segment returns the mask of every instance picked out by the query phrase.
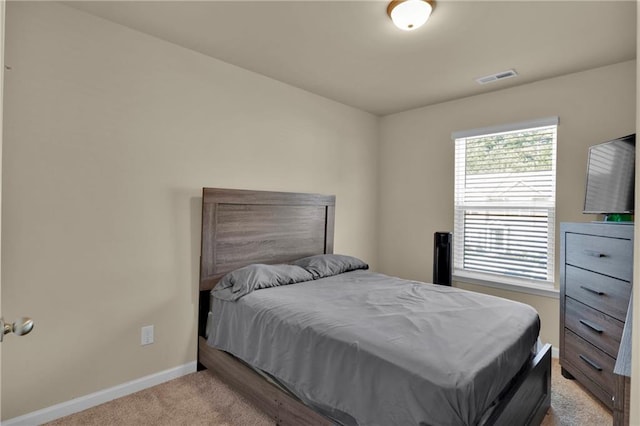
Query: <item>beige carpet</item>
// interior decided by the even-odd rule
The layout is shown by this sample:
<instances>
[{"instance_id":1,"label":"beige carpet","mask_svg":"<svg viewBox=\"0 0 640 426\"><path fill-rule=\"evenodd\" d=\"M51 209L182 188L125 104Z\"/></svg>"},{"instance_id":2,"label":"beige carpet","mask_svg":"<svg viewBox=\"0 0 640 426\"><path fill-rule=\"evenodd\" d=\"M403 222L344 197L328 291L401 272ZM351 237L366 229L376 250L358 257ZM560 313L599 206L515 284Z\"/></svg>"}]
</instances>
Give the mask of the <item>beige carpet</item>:
<instances>
[{"instance_id":1,"label":"beige carpet","mask_svg":"<svg viewBox=\"0 0 640 426\"><path fill-rule=\"evenodd\" d=\"M72 415L47 424L48 425L173 425L200 425L233 426L274 425L268 418L206 371L201 371L171 381ZM564 379L560 374L560 367L555 359L552 374L552 407L543 422L543 426L599 426L612 424L612 416L606 409L575 382Z\"/></svg>"},{"instance_id":2,"label":"beige carpet","mask_svg":"<svg viewBox=\"0 0 640 426\"><path fill-rule=\"evenodd\" d=\"M608 426L613 424L613 420L611 412L586 390L575 381L568 380L561 376L560 367L557 359L552 359L552 389L551 408L547 414L542 424L544 426Z\"/></svg>"}]
</instances>

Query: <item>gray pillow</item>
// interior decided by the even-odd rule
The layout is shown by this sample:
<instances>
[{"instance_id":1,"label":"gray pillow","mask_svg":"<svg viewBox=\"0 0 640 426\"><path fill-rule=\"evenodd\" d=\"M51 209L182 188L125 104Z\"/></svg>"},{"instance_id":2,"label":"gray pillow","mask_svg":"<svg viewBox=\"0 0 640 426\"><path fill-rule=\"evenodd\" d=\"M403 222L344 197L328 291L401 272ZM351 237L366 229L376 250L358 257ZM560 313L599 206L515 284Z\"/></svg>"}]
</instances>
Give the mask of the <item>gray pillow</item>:
<instances>
[{"instance_id":1,"label":"gray pillow","mask_svg":"<svg viewBox=\"0 0 640 426\"><path fill-rule=\"evenodd\" d=\"M218 283L212 291L213 296L224 300L235 301L255 290L313 280L312 274L301 267L293 265L280 264L276 265L253 264L233 271L224 276Z\"/></svg>"},{"instance_id":2,"label":"gray pillow","mask_svg":"<svg viewBox=\"0 0 640 426\"><path fill-rule=\"evenodd\" d=\"M368 264L361 260L351 256L332 254L322 254L308 257L296 260L292 264L302 267L313 275L314 279L324 278L342 273L360 269L369 269Z\"/></svg>"}]
</instances>

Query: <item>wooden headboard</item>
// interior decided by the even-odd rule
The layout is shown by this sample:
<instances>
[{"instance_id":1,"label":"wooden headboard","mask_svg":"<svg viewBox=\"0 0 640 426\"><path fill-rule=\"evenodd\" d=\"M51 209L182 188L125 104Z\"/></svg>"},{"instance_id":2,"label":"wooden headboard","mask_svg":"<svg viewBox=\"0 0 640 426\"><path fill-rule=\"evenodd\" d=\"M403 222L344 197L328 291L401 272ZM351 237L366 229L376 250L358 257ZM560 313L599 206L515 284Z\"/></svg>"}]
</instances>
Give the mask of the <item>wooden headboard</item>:
<instances>
[{"instance_id":1,"label":"wooden headboard","mask_svg":"<svg viewBox=\"0 0 640 426\"><path fill-rule=\"evenodd\" d=\"M269 264L284 263L306 256L333 252L333 239L335 208L335 196L330 196L315 194L257 191L210 188L203 188L200 287L201 291L212 289L220 278L232 270L254 263L264 263Z\"/></svg>"},{"instance_id":2,"label":"wooden headboard","mask_svg":"<svg viewBox=\"0 0 640 426\"><path fill-rule=\"evenodd\" d=\"M302 257L318 254L333 253L333 241L335 210L335 196L331 195L210 188L203 188L200 275L199 329L202 336L209 305L208 290L212 289L222 276L238 268L255 263L277 264L289 262Z\"/></svg>"}]
</instances>

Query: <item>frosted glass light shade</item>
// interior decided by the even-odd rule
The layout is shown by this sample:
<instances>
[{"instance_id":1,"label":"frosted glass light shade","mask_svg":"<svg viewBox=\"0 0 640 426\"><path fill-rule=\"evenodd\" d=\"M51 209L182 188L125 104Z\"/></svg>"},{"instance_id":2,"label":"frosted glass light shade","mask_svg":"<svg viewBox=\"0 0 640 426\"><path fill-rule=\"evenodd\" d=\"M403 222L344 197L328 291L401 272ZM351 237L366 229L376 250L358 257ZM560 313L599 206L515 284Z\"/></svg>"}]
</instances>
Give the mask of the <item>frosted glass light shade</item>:
<instances>
[{"instance_id":1,"label":"frosted glass light shade","mask_svg":"<svg viewBox=\"0 0 640 426\"><path fill-rule=\"evenodd\" d=\"M387 9L387 12L395 25L400 29L407 31L411 31L416 29L423 25L428 19L432 11L432 4L426 0L395 0L390 3Z\"/></svg>"}]
</instances>

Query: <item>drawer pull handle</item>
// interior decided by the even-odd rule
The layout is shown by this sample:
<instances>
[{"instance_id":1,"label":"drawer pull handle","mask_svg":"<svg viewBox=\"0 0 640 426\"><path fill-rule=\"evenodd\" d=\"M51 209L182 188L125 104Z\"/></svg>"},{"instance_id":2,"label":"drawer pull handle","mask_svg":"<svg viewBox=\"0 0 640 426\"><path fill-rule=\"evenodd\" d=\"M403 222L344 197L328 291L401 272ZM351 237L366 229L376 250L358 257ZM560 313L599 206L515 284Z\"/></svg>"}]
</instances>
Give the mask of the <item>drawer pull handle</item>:
<instances>
[{"instance_id":1,"label":"drawer pull handle","mask_svg":"<svg viewBox=\"0 0 640 426\"><path fill-rule=\"evenodd\" d=\"M589 328L596 332L596 333L600 334L604 333L602 332L604 331L595 325L585 320L580 319L579 322Z\"/></svg>"},{"instance_id":2,"label":"drawer pull handle","mask_svg":"<svg viewBox=\"0 0 640 426\"><path fill-rule=\"evenodd\" d=\"M605 295L605 293L601 291L592 289L588 287L584 286L581 286L579 287L587 291L597 295L601 296Z\"/></svg>"},{"instance_id":3,"label":"drawer pull handle","mask_svg":"<svg viewBox=\"0 0 640 426\"><path fill-rule=\"evenodd\" d=\"M598 371L602 371L603 369L599 365L592 361L584 355L580 354L579 356L580 358L594 369Z\"/></svg>"},{"instance_id":4,"label":"drawer pull handle","mask_svg":"<svg viewBox=\"0 0 640 426\"><path fill-rule=\"evenodd\" d=\"M609 257L605 254L597 251L591 250L584 250L584 253L589 256L599 258Z\"/></svg>"}]
</instances>

